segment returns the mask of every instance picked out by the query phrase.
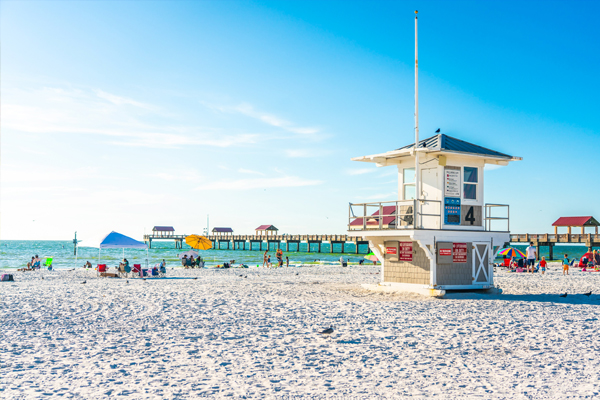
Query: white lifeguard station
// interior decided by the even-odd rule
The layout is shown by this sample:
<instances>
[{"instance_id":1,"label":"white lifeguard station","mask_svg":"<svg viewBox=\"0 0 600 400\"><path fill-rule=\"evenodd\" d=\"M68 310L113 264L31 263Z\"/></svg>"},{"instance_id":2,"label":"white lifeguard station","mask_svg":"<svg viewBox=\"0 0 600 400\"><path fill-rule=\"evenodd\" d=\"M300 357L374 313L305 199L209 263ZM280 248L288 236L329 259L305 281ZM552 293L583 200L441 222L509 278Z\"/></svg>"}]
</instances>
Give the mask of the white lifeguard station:
<instances>
[{"instance_id":1,"label":"white lifeguard station","mask_svg":"<svg viewBox=\"0 0 600 400\"><path fill-rule=\"evenodd\" d=\"M484 168L486 164L505 166L510 162L521 159L440 133L423 140L419 140L418 121L418 69L417 54L415 50L415 143L384 153L353 158L354 161L375 163L379 167L396 167L398 171L398 200L385 202L350 204L349 211L348 234L361 237L369 241L370 248L381 262L381 285L394 287L399 290L439 296L450 290L491 289L494 283L492 262L497 249L510 241L509 226L509 206L484 203ZM418 21L415 17L415 34Z\"/></svg>"}]
</instances>

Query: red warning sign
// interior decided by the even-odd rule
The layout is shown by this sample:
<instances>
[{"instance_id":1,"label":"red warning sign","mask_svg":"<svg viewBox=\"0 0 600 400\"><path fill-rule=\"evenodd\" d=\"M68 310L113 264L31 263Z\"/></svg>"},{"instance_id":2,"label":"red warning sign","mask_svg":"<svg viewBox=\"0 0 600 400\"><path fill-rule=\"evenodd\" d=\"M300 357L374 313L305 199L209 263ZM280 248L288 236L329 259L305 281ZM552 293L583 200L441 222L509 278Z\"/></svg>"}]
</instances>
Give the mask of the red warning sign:
<instances>
[{"instance_id":1,"label":"red warning sign","mask_svg":"<svg viewBox=\"0 0 600 400\"><path fill-rule=\"evenodd\" d=\"M395 247L386 247L386 254L396 255L397 253L397 248Z\"/></svg>"},{"instance_id":2,"label":"red warning sign","mask_svg":"<svg viewBox=\"0 0 600 400\"><path fill-rule=\"evenodd\" d=\"M411 242L399 242L399 260L402 261L412 261L413 259L413 243Z\"/></svg>"},{"instance_id":3,"label":"red warning sign","mask_svg":"<svg viewBox=\"0 0 600 400\"><path fill-rule=\"evenodd\" d=\"M442 248L440 248L439 251L439 255L442 256L452 256L452 249Z\"/></svg>"},{"instance_id":4,"label":"red warning sign","mask_svg":"<svg viewBox=\"0 0 600 400\"><path fill-rule=\"evenodd\" d=\"M453 247L452 251L453 255L453 263L466 263L467 261L467 243L453 243Z\"/></svg>"}]
</instances>

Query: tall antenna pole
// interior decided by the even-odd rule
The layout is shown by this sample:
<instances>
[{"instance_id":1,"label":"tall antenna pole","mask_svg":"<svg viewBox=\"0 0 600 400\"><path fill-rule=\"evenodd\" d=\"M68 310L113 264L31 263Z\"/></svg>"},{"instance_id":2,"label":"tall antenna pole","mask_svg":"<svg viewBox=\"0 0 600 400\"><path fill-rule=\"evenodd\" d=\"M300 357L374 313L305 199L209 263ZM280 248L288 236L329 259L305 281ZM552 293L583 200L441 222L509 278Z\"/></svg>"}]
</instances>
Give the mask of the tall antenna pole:
<instances>
[{"instance_id":1,"label":"tall antenna pole","mask_svg":"<svg viewBox=\"0 0 600 400\"><path fill-rule=\"evenodd\" d=\"M419 167L419 156L418 149L419 141L418 96L418 20L417 16L418 12L416 9L415 14L415 144L414 148L415 152L415 189L416 193L414 226L417 228L417 219L419 215L418 211L420 207L419 200L421 196L421 189Z\"/></svg>"}]
</instances>

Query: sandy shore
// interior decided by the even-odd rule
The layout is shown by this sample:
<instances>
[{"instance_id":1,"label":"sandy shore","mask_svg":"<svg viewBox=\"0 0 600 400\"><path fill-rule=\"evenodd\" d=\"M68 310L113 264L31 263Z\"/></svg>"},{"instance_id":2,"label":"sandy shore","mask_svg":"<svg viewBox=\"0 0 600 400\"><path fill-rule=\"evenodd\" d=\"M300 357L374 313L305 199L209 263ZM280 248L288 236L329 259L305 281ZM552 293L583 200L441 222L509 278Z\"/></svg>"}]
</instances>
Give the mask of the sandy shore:
<instances>
[{"instance_id":1,"label":"sandy shore","mask_svg":"<svg viewBox=\"0 0 600 400\"><path fill-rule=\"evenodd\" d=\"M201 396L244 398L333 398L397 398L406 396L452 398L590 398L600 396L600 321L600 293L587 298L579 293L600 290L600 273L584 273L576 270L567 278L555 267L545 276L497 272L496 281L504 291L503 295L453 294L444 299L428 299L416 295L368 293L359 284L379 282L379 267L367 266L345 268L328 266L270 269L193 270L169 269L169 279L97 279L94 272L68 271L15 273L17 283L0 282L2 307L1 326L1 397L6 399L56 396L87 399L111 398L122 394L129 398L196 398ZM333 324L335 330L331 337L323 337L316 332ZM568 298L558 298L559 293L569 292Z\"/></svg>"}]
</instances>

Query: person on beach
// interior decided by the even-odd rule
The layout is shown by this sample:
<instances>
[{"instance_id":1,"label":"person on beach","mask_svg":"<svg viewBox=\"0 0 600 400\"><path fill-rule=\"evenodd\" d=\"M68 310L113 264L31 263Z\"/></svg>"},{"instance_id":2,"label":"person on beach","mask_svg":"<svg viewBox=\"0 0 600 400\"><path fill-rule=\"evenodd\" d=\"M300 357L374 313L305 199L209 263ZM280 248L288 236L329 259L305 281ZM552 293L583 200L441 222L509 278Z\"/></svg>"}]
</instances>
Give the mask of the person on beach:
<instances>
[{"instance_id":1,"label":"person on beach","mask_svg":"<svg viewBox=\"0 0 600 400\"><path fill-rule=\"evenodd\" d=\"M564 276L566 272L566 275L569 275L569 265L568 254L566 254L564 255L563 264L563 276Z\"/></svg>"},{"instance_id":2,"label":"person on beach","mask_svg":"<svg viewBox=\"0 0 600 400\"><path fill-rule=\"evenodd\" d=\"M89 260L84 264L83 268L92 268L92 264L89 261Z\"/></svg>"},{"instance_id":3,"label":"person on beach","mask_svg":"<svg viewBox=\"0 0 600 400\"><path fill-rule=\"evenodd\" d=\"M527 262L526 269L527 267L527 272L532 273L534 272L535 261L537 257L537 252L534 246L533 247L533 242L530 242L530 246L528 246L526 250Z\"/></svg>"},{"instance_id":4,"label":"person on beach","mask_svg":"<svg viewBox=\"0 0 600 400\"><path fill-rule=\"evenodd\" d=\"M264 268L267 264L268 256L268 250L266 250L263 256L263 266Z\"/></svg>"},{"instance_id":5,"label":"person on beach","mask_svg":"<svg viewBox=\"0 0 600 400\"><path fill-rule=\"evenodd\" d=\"M347 267L347 263L343 256L343 254L340 258L340 263L342 267Z\"/></svg>"},{"instance_id":6,"label":"person on beach","mask_svg":"<svg viewBox=\"0 0 600 400\"><path fill-rule=\"evenodd\" d=\"M183 267L187 268L187 255L184 255L182 259L181 258L181 263Z\"/></svg>"},{"instance_id":7,"label":"person on beach","mask_svg":"<svg viewBox=\"0 0 600 400\"><path fill-rule=\"evenodd\" d=\"M364 259L360 259L359 261L359 265L363 265L364 263Z\"/></svg>"},{"instance_id":8,"label":"person on beach","mask_svg":"<svg viewBox=\"0 0 600 400\"><path fill-rule=\"evenodd\" d=\"M287 255L286 258L286 267L289 267L289 259Z\"/></svg>"},{"instance_id":9,"label":"person on beach","mask_svg":"<svg viewBox=\"0 0 600 400\"><path fill-rule=\"evenodd\" d=\"M272 256L268 255L267 260L267 267L270 268L271 268L272 264L271 263L271 257Z\"/></svg>"},{"instance_id":10,"label":"person on beach","mask_svg":"<svg viewBox=\"0 0 600 400\"><path fill-rule=\"evenodd\" d=\"M544 275L546 270L547 264L546 259L545 261L545 256L543 256L542 259L539 264L540 265L541 273L543 275Z\"/></svg>"},{"instance_id":11,"label":"person on beach","mask_svg":"<svg viewBox=\"0 0 600 400\"><path fill-rule=\"evenodd\" d=\"M282 267L283 265L283 251L280 249L278 249L276 253L276 257L278 261L278 267Z\"/></svg>"}]
</instances>

